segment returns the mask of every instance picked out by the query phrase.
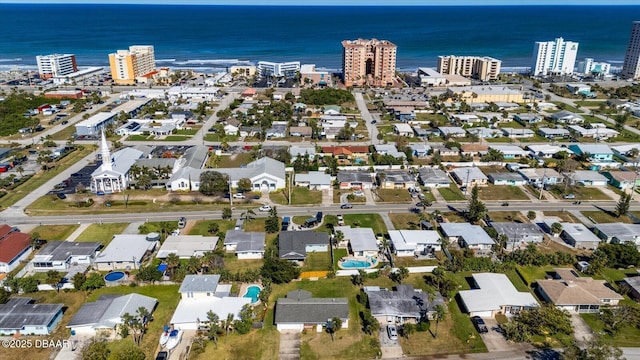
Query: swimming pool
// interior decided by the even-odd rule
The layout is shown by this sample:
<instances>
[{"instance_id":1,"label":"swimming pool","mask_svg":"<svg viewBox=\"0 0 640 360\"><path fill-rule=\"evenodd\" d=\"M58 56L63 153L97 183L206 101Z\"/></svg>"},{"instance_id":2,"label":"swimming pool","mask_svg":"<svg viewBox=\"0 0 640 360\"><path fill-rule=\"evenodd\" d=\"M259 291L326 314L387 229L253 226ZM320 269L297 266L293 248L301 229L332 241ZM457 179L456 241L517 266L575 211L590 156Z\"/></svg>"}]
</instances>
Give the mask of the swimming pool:
<instances>
[{"instance_id":1,"label":"swimming pool","mask_svg":"<svg viewBox=\"0 0 640 360\"><path fill-rule=\"evenodd\" d=\"M104 276L104 280L107 281L113 282L116 281L123 279L125 277L125 273L121 271L117 271L115 272L111 272Z\"/></svg>"},{"instance_id":2,"label":"swimming pool","mask_svg":"<svg viewBox=\"0 0 640 360\"><path fill-rule=\"evenodd\" d=\"M248 287L243 297L247 298L251 298L251 303L253 304L257 302L258 302L258 296L261 290L260 286L254 285L253 285Z\"/></svg>"},{"instance_id":3,"label":"swimming pool","mask_svg":"<svg viewBox=\"0 0 640 360\"><path fill-rule=\"evenodd\" d=\"M372 262L363 260L348 259L340 263L340 267L348 269L363 269L370 268L373 264Z\"/></svg>"}]
</instances>

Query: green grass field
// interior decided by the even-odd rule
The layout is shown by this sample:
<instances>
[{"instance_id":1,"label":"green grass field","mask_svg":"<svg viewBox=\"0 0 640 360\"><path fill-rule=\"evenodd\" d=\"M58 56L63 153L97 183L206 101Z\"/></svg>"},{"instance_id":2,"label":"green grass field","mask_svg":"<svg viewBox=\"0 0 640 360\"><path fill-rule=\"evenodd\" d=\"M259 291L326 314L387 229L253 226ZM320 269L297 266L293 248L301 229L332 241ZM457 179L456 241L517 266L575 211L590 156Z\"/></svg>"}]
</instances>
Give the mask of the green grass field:
<instances>
[{"instance_id":1,"label":"green grass field","mask_svg":"<svg viewBox=\"0 0 640 360\"><path fill-rule=\"evenodd\" d=\"M466 199L464 195L455 184L451 184L448 188L438 188L437 190L446 201L459 201L466 200Z\"/></svg>"},{"instance_id":2,"label":"green grass field","mask_svg":"<svg viewBox=\"0 0 640 360\"><path fill-rule=\"evenodd\" d=\"M40 236L38 237L45 240L64 240L70 236L80 225L75 224L73 225L41 225L35 228L30 232L32 235L36 233Z\"/></svg>"},{"instance_id":3,"label":"green grass field","mask_svg":"<svg viewBox=\"0 0 640 360\"><path fill-rule=\"evenodd\" d=\"M94 224L90 225L87 229L78 236L75 241L82 242L92 242L96 241L101 243L106 246L112 240L114 235L122 233L130 223L104 223L102 224Z\"/></svg>"},{"instance_id":4,"label":"green grass field","mask_svg":"<svg viewBox=\"0 0 640 360\"><path fill-rule=\"evenodd\" d=\"M492 200L496 201L501 200L529 200L528 196L517 186L499 185L489 184L487 187L479 187L479 198L482 200Z\"/></svg>"},{"instance_id":5,"label":"green grass field","mask_svg":"<svg viewBox=\"0 0 640 360\"><path fill-rule=\"evenodd\" d=\"M379 214L346 214L344 216L345 224L353 227L357 223L359 227L366 228L372 228L375 234L384 234L388 232L381 217Z\"/></svg>"}]
</instances>

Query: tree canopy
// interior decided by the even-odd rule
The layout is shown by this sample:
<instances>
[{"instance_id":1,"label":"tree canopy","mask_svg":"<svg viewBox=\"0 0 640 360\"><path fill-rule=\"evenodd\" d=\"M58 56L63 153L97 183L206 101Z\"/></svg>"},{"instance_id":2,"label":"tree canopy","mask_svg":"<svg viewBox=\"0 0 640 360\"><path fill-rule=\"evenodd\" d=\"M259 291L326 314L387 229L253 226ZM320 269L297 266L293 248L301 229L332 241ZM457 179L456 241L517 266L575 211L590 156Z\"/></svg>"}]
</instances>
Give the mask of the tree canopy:
<instances>
[{"instance_id":1,"label":"tree canopy","mask_svg":"<svg viewBox=\"0 0 640 360\"><path fill-rule=\"evenodd\" d=\"M340 104L347 102L354 101L354 98L350 91L339 89L329 88L325 88L320 90L312 89L302 89L300 92L300 102L310 105L317 105Z\"/></svg>"},{"instance_id":2,"label":"tree canopy","mask_svg":"<svg viewBox=\"0 0 640 360\"><path fill-rule=\"evenodd\" d=\"M199 189L201 193L205 195L209 195L220 194L228 191L229 186L228 181L229 180L228 175L219 172L213 171L206 171L200 174L200 184Z\"/></svg>"}]
</instances>

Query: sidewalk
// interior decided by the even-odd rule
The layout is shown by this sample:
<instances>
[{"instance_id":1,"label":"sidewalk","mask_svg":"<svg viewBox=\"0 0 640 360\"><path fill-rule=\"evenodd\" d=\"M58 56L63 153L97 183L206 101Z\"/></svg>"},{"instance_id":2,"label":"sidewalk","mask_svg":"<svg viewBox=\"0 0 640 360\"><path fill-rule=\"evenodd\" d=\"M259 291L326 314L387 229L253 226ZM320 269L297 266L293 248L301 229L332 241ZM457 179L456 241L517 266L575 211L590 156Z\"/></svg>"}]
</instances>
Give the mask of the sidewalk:
<instances>
[{"instance_id":1,"label":"sidewalk","mask_svg":"<svg viewBox=\"0 0 640 360\"><path fill-rule=\"evenodd\" d=\"M80 234L84 232L91 224L92 223L83 223L65 240L71 242L72 242L76 240Z\"/></svg>"},{"instance_id":2,"label":"sidewalk","mask_svg":"<svg viewBox=\"0 0 640 360\"><path fill-rule=\"evenodd\" d=\"M389 213L385 212L380 212L382 213L379 213L385 224L385 227L386 225L388 231L391 230L395 230L395 227L392 222L389 216Z\"/></svg>"}]
</instances>

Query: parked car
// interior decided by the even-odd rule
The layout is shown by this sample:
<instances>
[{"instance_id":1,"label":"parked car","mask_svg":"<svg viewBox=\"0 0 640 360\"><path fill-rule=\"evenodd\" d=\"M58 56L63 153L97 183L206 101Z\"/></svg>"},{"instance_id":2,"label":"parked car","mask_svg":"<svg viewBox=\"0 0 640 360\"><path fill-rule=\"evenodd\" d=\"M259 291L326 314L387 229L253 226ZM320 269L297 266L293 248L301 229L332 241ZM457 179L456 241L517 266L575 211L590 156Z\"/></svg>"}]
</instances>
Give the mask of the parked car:
<instances>
[{"instance_id":1,"label":"parked car","mask_svg":"<svg viewBox=\"0 0 640 360\"><path fill-rule=\"evenodd\" d=\"M57 198L62 200L66 199L66 195L63 193L59 192L57 193L56 194Z\"/></svg>"},{"instance_id":2,"label":"parked car","mask_svg":"<svg viewBox=\"0 0 640 360\"><path fill-rule=\"evenodd\" d=\"M361 191L354 191L353 194L355 196L357 196L362 197L366 195Z\"/></svg>"},{"instance_id":3,"label":"parked car","mask_svg":"<svg viewBox=\"0 0 640 360\"><path fill-rule=\"evenodd\" d=\"M473 316L471 319L474 325L479 333L487 333L488 331L486 324L482 318L478 316Z\"/></svg>"},{"instance_id":4,"label":"parked car","mask_svg":"<svg viewBox=\"0 0 640 360\"><path fill-rule=\"evenodd\" d=\"M168 352L166 351L162 351L158 353L156 357L156 360L167 360L168 358Z\"/></svg>"},{"instance_id":5,"label":"parked car","mask_svg":"<svg viewBox=\"0 0 640 360\"><path fill-rule=\"evenodd\" d=\"M575 194L566 194L565 196L564 194L564 199L575 199Z\"/></svg>"},{"instance_id":6,"label":"parked car","mask_svg":"<svg viewBox=\"0 0 640 360\"><path fill-rule=\"evenodd\" d=\"M175 236L179 236L181 231L179 230L181 229L176 229L172 231L170 235Z\"/></svg>"},{"instance_id":7,"label":"parked car","mask_svg":"<svg viewBox=\"0 0 640 360\"><path fill-rule=\"evenodd\" d=\"M237 193L233 195L233 198L236 199L246 199L246 196L242 193Z\"/></svg>"},{"instance_id":8,"label":"parked car","mask_svg":"<svg viewBox=\"0 0 640 360\"><path fill-rule=\"evenodd\" d=\"M181 217L178 222L178 228L182 229L183 228L186 226L186 219L185 217Z\"/></svg>"},{"instance_id":9,"label":"parked car","mask_svg":"<svg viewBox=\"0 0 640 360\"><path fill-rule=\"evenodd\" d=\"M352 204L348 203L343 203L345 204L341 204L340 208L343 209L349 209L353 208Z\"/></svg>"},{"instance_id":10,"label":"parked car","mask_svg":"<svg viewBox=\"0 0 640 360\"><path fill-rule=\"evenodd\" d=\"M388 325L387 327L387 331L389 339L392 340L398 340L398 334L397 329L395 325Z\"/></svg>"},{"instance_id":11,"label":"parked car","mask_svg":"<svg viewBox=\"0 0 640 360\"><path fill-rule=\"evenodd\" d=\"M425 201L416 203L416 207L427 207L432 206L432 203L430 202L423 202Z\"/></svg>"},{"instance_id":12,"label":"parked car","mask_svg":"<svg viewBox=\"0 0 640 360\"><path fill-rule=\"evenodd\" d=\"M345 224L343 215L339 214L338 216L337 214L338 225L340 226L344 226Z\"/></svg>"},{"instance_id":13,"label":"parked car","mask_svg":"<svg viewBox=\"0 0 640 360\"><path fill-rule=\"evenodd\" d=\"M264 205L259 208L259 211L263 212L267 212L271 210L271 206L267 205Z\"/></svg>"},{"instance_id":14,"label":"parked car","mask_svg":"<svg viewBox=\"0 0 640 360\"><path fill-rule=\"evenodd\" d=\"M60 123L63 125L65 125L69 123L69 121L65 120Z\"/></svg>"}]
</instances>

